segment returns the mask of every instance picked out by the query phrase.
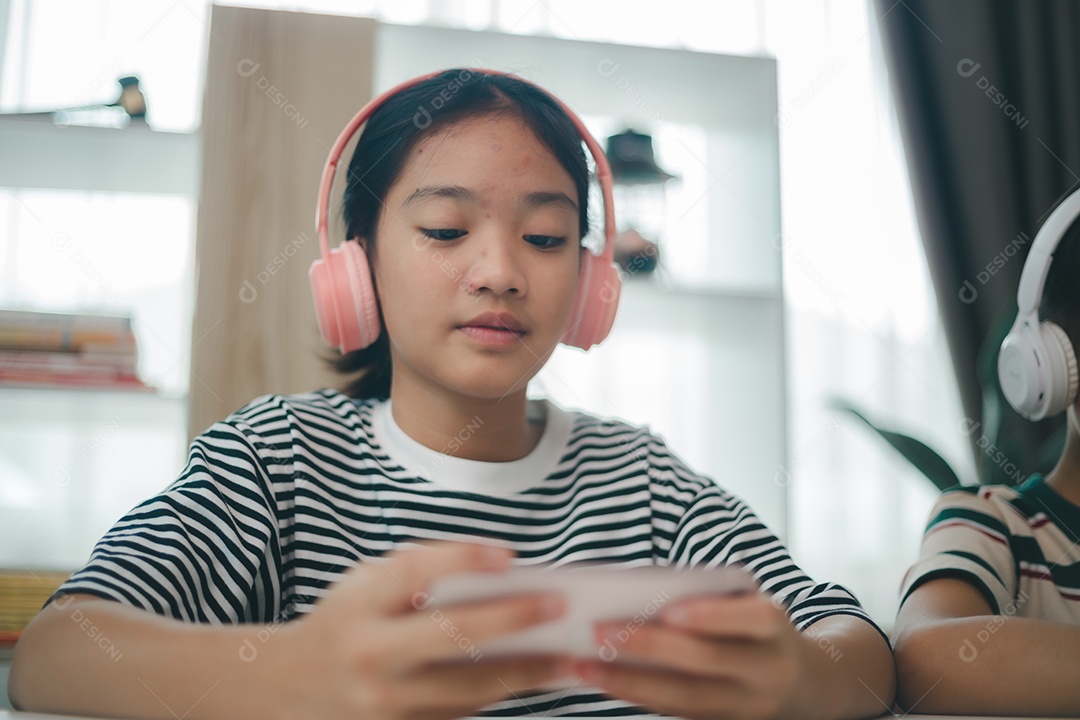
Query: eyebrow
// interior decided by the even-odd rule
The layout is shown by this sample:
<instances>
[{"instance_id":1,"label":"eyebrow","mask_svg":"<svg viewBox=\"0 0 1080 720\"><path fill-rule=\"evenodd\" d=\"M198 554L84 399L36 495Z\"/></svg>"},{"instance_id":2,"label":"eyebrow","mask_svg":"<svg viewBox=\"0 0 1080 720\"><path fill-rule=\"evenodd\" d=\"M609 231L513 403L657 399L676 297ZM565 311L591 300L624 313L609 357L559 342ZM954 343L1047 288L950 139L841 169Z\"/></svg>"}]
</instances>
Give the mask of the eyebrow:
<instances>
[{"instance_id":1,"label":"eyebrow","mask_svg":"<svg viewBox=\"0 0 1080 720\"><path fill-rule=\"evenodd\" d=\"M444 198L462 201L474 204L479 204L480 200L478 195L473 191L462 186L453 185L449 186L435 186L418 188L406 198L403 205L407 206L415 202L429 198Z\"/></svg>"},{"instance_id":2,"label":"eyebrow","mask_svg":"<svg viewBox=\"0 0 1080 720\"><path fill-rule=\"evenodd\" d=\"M547 205L561 205L575 212L578 212L578 205L573 199L563 192L540 191L527 194L524 199L526 204L533 207L541 207Z\"/></svg>"},{"instance_id":3,"label":"eyebrow","mask_svg":"<svg viewBox=\"0 0 1080 720\"><path fill-rule=\"evenodd\" d=\"M404 206L430 198L444 198L474 204L480 204L480 196L471 189L456 185L419 187L405 199ZM565 193L557 191L537 191L526 194L523 199L526 204L532 207L542 207L546 205L561 205L575 212L578 212L578 205L572 198Z\"/></svg>"}]
</instances>

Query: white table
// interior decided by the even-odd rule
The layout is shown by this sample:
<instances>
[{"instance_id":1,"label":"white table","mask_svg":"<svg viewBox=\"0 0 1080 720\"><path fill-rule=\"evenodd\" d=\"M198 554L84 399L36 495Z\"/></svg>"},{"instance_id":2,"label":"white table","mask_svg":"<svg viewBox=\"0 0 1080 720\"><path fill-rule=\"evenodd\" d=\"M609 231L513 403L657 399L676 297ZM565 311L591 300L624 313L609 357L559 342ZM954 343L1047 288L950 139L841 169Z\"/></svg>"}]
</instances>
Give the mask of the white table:
<instances>
[{"instance_id":1,"label":"white table","mask_svg":"<svg viewBox=\"0 0 1080 720\"><path fill-rule=\"evenodd\" d=\"M938 715L927 715L910 714L902 717L914 720L1030 720L1029 718L1009 717L957 716L953 715L948 716ZM0 710L0 720L59 720L64 717L70 720L73 716L62 716L4 711ZM465 718L462 720L491 720L487 718ZM1056 720L1078 720L1075 718L1060 718ZM575 720L570 716L565 716L567 720ZM883 715L882 718L891 718L891 715ZM96 720L89 718L83 718L80 720ZM588 720L595 720L593 717ZM586 720L582 718L578 720Z\"/></svg>"}]
</instances>

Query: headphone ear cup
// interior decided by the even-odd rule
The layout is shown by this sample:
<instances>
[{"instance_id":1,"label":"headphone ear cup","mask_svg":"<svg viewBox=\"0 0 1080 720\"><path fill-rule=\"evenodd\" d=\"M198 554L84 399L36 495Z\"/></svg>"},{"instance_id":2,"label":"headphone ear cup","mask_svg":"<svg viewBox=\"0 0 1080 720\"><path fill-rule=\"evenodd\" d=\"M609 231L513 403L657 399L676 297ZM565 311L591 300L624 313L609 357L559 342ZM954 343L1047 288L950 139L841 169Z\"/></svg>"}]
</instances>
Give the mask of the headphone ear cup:
<instances>
[{"instance_id":1,"label":"headphone ear cup","mask_svg":"<svg viewBox=\"0 0 1080 720\"><path fill-rule=\"evenodd\" d=\"M608 335L613 325L621 292L621 280L618 269L615 265L601 256L593 255L588 249L582 248L579 277L568 326L562 339L564 344L586 350L602 342Z\"/></svg>"},{"instance_id":2,"label":"headphone ear cup","mask_svg":"<svg viewBox=\"0 0 1080 720\"><path fill-rule=\"evenodd\" d=\"M998 354L998 378L1003 395L1012 407L1025 418L1034 419L1045 393L1042 368L1038 358L1040 354L1036 346L1037 341L1033 336L1032 328L1027 322L1013 328L1004 340Z\"/></svg>"},{"instance_id":3,"label":"headphone ear cup","mask_svg":"<svg viewBox=\"0 0 1080 720\"><path fill-rule=\"evenodd\" d=\"M1047 391L1049 395L1049 400L1044 417L1055 415L1066 409L1076 399L1078 383L1078 372L1075 351L1065 331L1058 325L1049 321L1045 321L1040 324L1040 332L1049 363L1049 379Z\"/></svg>"},{"instance_id":4,"label":"headphone ear cup","mask_svg":"<svg viewBox=\"0 0 1080 720\"><path fill-rule=\"evenodd\" d=\"M379 337L381 326L372 278L366 254L359 242L347 241L330 251L329 256L314 261L309 271L309 278L312 288L320 331L325 342L338 348L343 354L368 347Z\"/></svg>"}]
</instances>

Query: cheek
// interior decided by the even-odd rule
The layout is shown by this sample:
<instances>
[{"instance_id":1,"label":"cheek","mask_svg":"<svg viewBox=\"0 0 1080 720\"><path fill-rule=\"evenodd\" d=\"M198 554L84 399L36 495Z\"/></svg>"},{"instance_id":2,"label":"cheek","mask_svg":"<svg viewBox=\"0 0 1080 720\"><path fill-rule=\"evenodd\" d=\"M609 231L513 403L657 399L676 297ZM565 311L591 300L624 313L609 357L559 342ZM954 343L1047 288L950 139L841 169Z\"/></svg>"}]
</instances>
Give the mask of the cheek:
<instances>
[{"instance_id":1,"label":"cheek","mask_svg":"<svg viewBox=\"0 0 1080 720\"><path fill-rule=\"evenodd\" d=\"M559 281L565 301L566 308L569 309L573 301L573 298L576 293L579 277L580 263L579 259L574 259L560 277Z\"/></svg>"},{"instance_id":2,"label":"cheek","mask_svg":"<svg viewBox=\"0 0 1080 720\"><path fill-rule=\"evenodd\" d=\"M422 282L424 289L445 291L445 286L452 284L452 279L461 275L463 270L459 266L459 260L455 259L453 249L445 246L441 247L437 242L424 239L405 244L395 255L394 264L396 273L412 283L414 289L419 290Z\"/></svg>"},{"instance_id":3,"label":"cheek","mask_svg":"<svg viewBox=\"0 0 1080 720\"><path fill-rule=\"evenodd\" d=\"M383 254L375 271L383 314L389 324L397 321L406 323L429 312L431 307L440 307L450 300L457 286L451 278L454 271L450 259L436 249L415 249L407 246L403 251Z\"/></svg>"}]
</instances>

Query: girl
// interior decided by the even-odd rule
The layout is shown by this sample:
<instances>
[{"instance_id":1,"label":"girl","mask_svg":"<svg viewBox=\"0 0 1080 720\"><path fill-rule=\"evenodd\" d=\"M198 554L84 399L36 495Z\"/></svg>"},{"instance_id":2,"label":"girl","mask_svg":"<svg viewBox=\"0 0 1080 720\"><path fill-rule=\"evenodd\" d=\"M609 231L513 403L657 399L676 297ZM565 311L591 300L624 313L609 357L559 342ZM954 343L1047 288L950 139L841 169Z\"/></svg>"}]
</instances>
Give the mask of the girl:
<instances>
[{"instance_id":1,"label":"girl","mask_svg":"<svg viewBox=\"0 0 1080 720\"><path fill-rule=\"evenodd\" d=\"M690 470L650 431L526 399L526 387L562 339L577 337L579 277L596 263L580 245L588 230L588 168L577 128L558 101L515 76L451 69L377 100L350 162L344 201L349 275L316 266L315 281L362 297L370 281L378 311L318 300L323 331L346 350L338 366L360 377L345 390L259 398L196 438L179 481L120 520L22 635L11 676L11 698L20 708L147 717L449 718L473 714L621 715L652 711L689 717L853 717L877 715L892 706L894 669L888 643L844 588L814 582L792 563L785 549L742 502ZM596 660L540 656L474 660L466 648L544 621L562 612L560 598L541 594L461 605L437 617L414 602L436 578L460 572L580 561L626 566L747 566L764 593L673 604L627 638L622 626L596 628ZM121 655L106 654L88 635L107 638ZM537 689L568 676L569 691Z\"/></svg>"}]
</instances>

